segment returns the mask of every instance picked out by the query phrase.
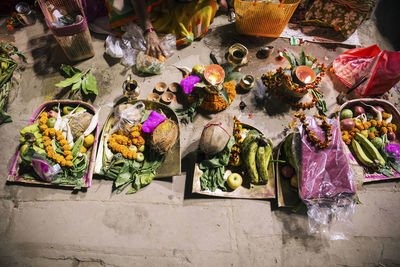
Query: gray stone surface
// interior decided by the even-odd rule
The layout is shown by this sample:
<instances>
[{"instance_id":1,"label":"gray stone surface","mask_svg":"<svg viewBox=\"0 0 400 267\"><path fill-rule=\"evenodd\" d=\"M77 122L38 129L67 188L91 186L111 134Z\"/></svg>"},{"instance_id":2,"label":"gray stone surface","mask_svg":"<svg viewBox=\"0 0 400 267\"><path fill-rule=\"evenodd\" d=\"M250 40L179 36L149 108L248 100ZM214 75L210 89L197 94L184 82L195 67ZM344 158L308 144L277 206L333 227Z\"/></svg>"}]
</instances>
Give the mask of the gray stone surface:
<instances>
[{"instance_id":1,"label":"gray stone surface","mask_svg":"<svg viewBox=\"0 0 400 267\"><path fill-rule=\"evenodd\" d=\"M400 198L398 182L389 182L364 186L358 193L362 204L357 206L353 219L353 227L346 240L332 241L321 235L309 233L307 217L303 214L294 214L287 210L276 210L275 203L268 201L219 199L192 195L189 181L191 166L184 162L182 175L153 181L149 186L133 195L111 193L111 181L93 179L92 187L86 191L73 194L68 190L5 184L6 178L13 154L18 144L19 130L27 123L36 107L46 100L53 99L59 91L53 85L62 79L57 70L60 64L67 62L60 48L42 23L17 31L13 37L21 51L27 54L28 60L24 70L17 73L20 77L19 86L13 90L8 109L15 122L0 126L0 243L0 266L225 266L400 266ZM250 64L241 71L258 77L282 64L271 57L267 60L256 59L255 54L258 47L271 43L278 49L287 48L299 53L301 47L329 65L336 56L346 49L307 43L300 47L290 47L288 40L248 37L235 34L233 25L228 25L226 16L219 16L204 39L174 54L167 62L167 67L162 75L147 77L134 76L142 89L141 98L145 98L158 81L172 82L181 80L181 74L174 66L190 66L209 63L209 51L214 52L221 60L227 48L235 42L241 42L250 48ZM291 120L294 112L273 99L268 102L265 109L256 109L253 94L239 94L227 111L236 116L242 121L256 126L277 143L284 137L283 131ZM94 35L93 42L96 52L95 57L76 64L80 68L92 67L92 73L97 77L99 93L94 105L102 108L100 120L101 127L111 109L110 104L122 94L121 85L130 71L119 64L111 64L104 58L104 38ZM197 147L202 127L209 118L199 115L193 124L181 125L182 157ZM383 48L392 49L377 32L373 21L367 21L360 27L360 38L364 46L378 43ZM338 92L346 89L333 77L328 77L323 80L322 86L330 111L336 110L335 98ZM242 113L238 107L240 101L245 101L248 106Z\"/></svg>"}]
</instances>

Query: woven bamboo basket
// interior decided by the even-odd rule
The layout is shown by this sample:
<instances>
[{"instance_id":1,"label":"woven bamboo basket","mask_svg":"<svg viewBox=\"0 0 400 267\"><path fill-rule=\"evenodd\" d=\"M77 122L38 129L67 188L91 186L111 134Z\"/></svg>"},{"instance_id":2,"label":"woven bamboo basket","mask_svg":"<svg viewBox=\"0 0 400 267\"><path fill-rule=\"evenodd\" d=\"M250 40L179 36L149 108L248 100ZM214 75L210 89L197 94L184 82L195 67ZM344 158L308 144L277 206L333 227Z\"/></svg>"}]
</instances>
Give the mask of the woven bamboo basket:
<instances>
[{"instance_id":1,"label":"woven bamboo basket","mask_svg":"<svg viewBox=\"0 0 400 267\"><path fill-rule=\"evenodd\" d=\"M50 2L57 10L62 9L66 10L68 14L80 14L83 18L80 22L65 26L57 27L52 23L56 22L53 16L47 8L46 4L49 0L39 0L38 2L45 17L46 24L48 26L67 57L71 61L77 61L89 58L94 56L94 49L93 49L91 37L83 9L79 0L51 0Z\"/></svg>"}]
</instances>

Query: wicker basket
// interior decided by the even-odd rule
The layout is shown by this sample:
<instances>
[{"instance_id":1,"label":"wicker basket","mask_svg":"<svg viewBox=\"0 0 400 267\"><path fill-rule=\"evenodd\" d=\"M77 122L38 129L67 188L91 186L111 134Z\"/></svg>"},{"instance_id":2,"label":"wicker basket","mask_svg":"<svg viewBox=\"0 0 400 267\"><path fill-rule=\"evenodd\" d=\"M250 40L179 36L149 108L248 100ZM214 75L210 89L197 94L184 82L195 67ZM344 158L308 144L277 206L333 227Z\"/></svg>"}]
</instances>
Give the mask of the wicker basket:
<instances>
[{"instance_id":1,"label":"wicker basket","mask_svg":"<svg viewBox=\"0 0 400 267\"><path fill-rule=\"evenodd\" d=\"M236 16L236 31L241 34L271 37L279 37L299 4L301 0L284 0L279 4L254 1L255 2L249 1L235 0L234 4Z\"/></svg>"},{"instance_id":2,"label":"wicker basket","mask_svg":"<svg viewBox=\"0 0 400 267\"><path fill-rule=\"evenodd\" d=\"M94 50L92 45L91 36L88 27L86 18L80 2L79 0L52 0L51 2L55 7L57 9L61 8L66 10L68 14L73 13L81 14L83 18L80 22L65 26L57 27L52 24L55 21L52 15L46 6L46 0L38 0L39 4L44 15L47 26L48 26L67 57L71 61L77 61L92 57L94 56Z\"/></svg>"}]
</instances>

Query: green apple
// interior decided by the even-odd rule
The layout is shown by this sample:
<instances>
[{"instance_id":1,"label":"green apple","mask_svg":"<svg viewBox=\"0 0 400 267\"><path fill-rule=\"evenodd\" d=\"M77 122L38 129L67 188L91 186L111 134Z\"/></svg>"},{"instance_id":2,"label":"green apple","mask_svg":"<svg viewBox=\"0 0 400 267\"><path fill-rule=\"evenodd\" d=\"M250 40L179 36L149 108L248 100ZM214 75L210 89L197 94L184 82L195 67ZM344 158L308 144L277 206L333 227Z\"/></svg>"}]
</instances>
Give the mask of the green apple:
<instances>
[{"instance_id":1,"label":"green apple","mask_svg":"<svg viewBox=\"0 0 400 267\"><path fill-rule=\"evenodd\" d=\"M241 186L243 180L240 174L236 173L233 173L228 176L227 181L228 186L233 190L234 190Z\"/></svg>"},{"instance_id":2,"label":"green apple","mask_svg":"<svg viewBox=\"0 0 400 267\"><path fill-rule=\"evenodd\" d=\"M135 145L131 145L130 147L129 145L129 150L136 152L138 149Z\"/></svg>"},{"instance_id":3,"label":"green apple","mask_svg":"<svg viewBox=\"0 0 400 267\"><path fill-rule=\"evenodd\" d=\"M143 152L145 149L145 145L141 145L138 149L138 151Z\"/></svg>"},{"instance_id":4,"label":"green apple","mask_svg":"<svg viewBox=\"0 0 400 267\"><path fill-rule=\"evenodd\" d=\"M298 188L298 184L297 177L298 176L294 175L290 178L290 185L293 187L297 189Z\"/></svg>"},{"instance_id":5,"label":"green apple","mask_svg":"<svg viewBox=\"0 0 400 267\"><path fill-rule=\"evenodd\" d=\"M137 152L137 156L136 161L141 162L144 160L144 154L140 152Z\"/></svg>"}]
</instances>

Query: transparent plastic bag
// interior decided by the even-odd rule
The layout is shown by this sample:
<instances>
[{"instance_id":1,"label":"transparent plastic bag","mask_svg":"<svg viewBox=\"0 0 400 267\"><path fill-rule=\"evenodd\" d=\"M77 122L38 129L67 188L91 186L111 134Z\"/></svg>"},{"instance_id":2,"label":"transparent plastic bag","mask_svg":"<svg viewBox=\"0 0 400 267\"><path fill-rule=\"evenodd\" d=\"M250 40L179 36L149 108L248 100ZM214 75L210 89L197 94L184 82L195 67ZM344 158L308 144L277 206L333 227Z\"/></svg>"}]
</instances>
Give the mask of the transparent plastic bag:
<instances>
[{"instance_id":1,"label":"transparent plastic bag","mask_svg":"<svg viewBox=\"0 0 400 267\"><path fill-rule=\"evenodd\" d=\"M310 232L315 233L322 233L327 235L332 239L343 239L347 236L352 225L351 220L355 207L355 196L354 175L349 163L341 137L340 128L336 120L325 119L332 125L332 134L329 148L319 149L308 141L308 138L301 123L296 129L292 143L292 152L295 163L295 167L299 183L299 196L307 206L309 222ZM306 121L310 130L315 132L315 135L323 141L325 140L324 133L319 125L319 120L313 117L307 117Z\"/></svg>"},{"instance_id":2,"label":"transparent plastic bag","mask_svg":"<svg viewBox=\"0 0 400 267\"><path fill-rule=\"evenodd\" d=\"M38 176L43 180L47 182L51 182L57 178L57 174L61 171L61 166L58 164L52 165L48 162L46 158L36 153L32 156L32 164L33 168Z\"/></svg>"},{"instance_id":3,"label":"transparent plastic bag","mask_svg":"<svg viewBox=\"0 0 400 267\"><path fill-rule=\"evenodd\" d=\"M125 66L131 67L135 65L139 71L152 74L159 74L162 72L165 62L149 56L145 55L144 51L146 50L146 41L143 35L142 29L136 23L131 23L126 26L126 32L119 38L111 35L106 38L106 53L112 57L117 58L121 58L121 63ZM176 50L176 39L174 35L169 34L160 39L160 45L166 54L166 57L170 57ZM140 53L140 61L137 59Z\"/></svg>"},{"instance_id":4,"label":"transparent plastic bag","mask_svg":"<svg viewBox=\"0 0 400 267\"><path fill-rule=\"evenodd\" d=\"M119 129L129 132L130 128L138 124L141 120L143 116L145 108L145 104L142 102L138 102L134 104L120 104L116 109L114 112L114 116L116 121L116 123L111 132L112 133Z\"/></svg>"}]
</instances>

